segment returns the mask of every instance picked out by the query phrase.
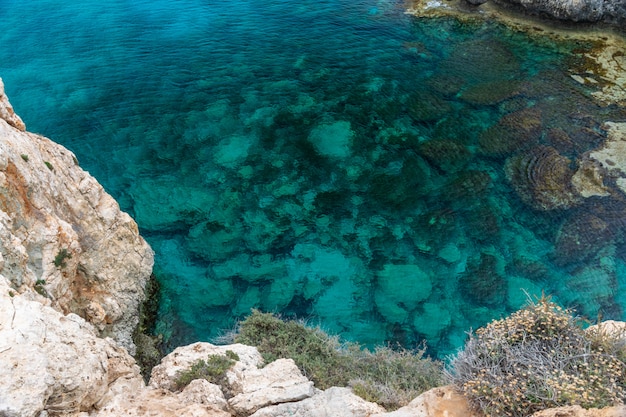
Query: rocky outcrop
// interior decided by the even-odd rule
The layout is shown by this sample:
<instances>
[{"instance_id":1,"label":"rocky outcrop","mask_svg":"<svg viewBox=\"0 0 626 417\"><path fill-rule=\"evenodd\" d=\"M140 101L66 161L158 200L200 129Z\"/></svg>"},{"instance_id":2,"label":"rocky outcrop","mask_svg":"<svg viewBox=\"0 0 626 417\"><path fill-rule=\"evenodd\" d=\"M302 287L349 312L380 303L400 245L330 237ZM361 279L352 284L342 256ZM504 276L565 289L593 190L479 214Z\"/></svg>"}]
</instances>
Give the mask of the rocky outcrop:
<instances>
[{"instance_id":1,"label":"rocky outcrop","mask_svg":"<svg viewBox=\"0 0 626 417\"><path fill-rule=\"evenodd\" d=\"M432 389L422 394L409 403L408 405L392 412L381 414L376 414L371 417L473 417L483 417L484 413L472 409L466 398L455 390L451 385Z\"/></svg>"},{"instance_id":2,"label":"rocky outcrop","mask_svg":"<svg viewBox=\"0 0 626 417\"><path fill-rule=\"evenodd\" d=\"M239 344L220 346L216 346L209 343L196 343L191 345L180 347L165 357L153 370L148 389L176 391L176 379L180 372L191 367L194 362L207 359L208 355L226 355L229 351L239 358L227 372L224 381L219 387L219 392L213 396L215 404L219 404L222 410L227 410L236 416L273 417L286 416L331 417L339 414L348 417L365 417L385 411L380 406L366 401L357 396L348 388L331 388L324 391L315 388L312 382L305 377L291 359L279 359L264 366L262 358L255 348ZM189 385L183 392L189 390Z\"/></svg>"},{"instance_id":3,"label":"rocky outcrop","mask_svg":"<svg viewBox=\"0 0 626 417\"><path fill-rule=\"evenodd\" d=\"M92 408L106 393L110 384L121 378L131 379L142 382L139 370L131 356L111 338L98 338L92 325L73 313L64 315L50 307L30 298L28 293L22 294L15 292L7 278L0 274L0 370L0 415L8 417L23 417L36 416L45 409L49 414L63 414L74 415Z\"/></svg>"},{"instance_id":4,"label":"rocky outcrop","mask_svg":"<svg viewBox=\"0 0 626 417\"><path fill-rule=\"evenodd\" d=\"M68 150L44 137L26 132L21 120L13 111L0 83L0 187L0 273L7 279L13 293L49 306L64 314L74 313L92 323L100 336L110 336L133 353L135 348L130 338L138 320L138 306L142 299L144 286L151 273L154 253L139 234L136 223L125 213L121 212L117 203L91 175L80 168L74 155Z\"/></svg>"},{"instance_id":5,"label":"rocky outcrop","mask_svg":"<svg viewBox=\"0 0 626 417\"><path fill-rule=\"evenodd\" d=\"M626 0L493 0L497 3L507 5L515 5L520 6L529 13L547 15L557 19L578 22L597 22L601 21L609 23L622 24L626 22Z\"/></svg>"},{"instance_id":6,"label":"rocky outcrop","mask_svg":"<svg viewBox=\"0 0 626 417\"><path fill-rule=\"evenodd\" d=\"M4 92L4 85L1 78L0 80L0 118L6 122L11 126L21 131L25 131L25 125L19 116L15 113L13 108L9 102Z\"/></svg>"},{"instance_id":7,"label":"rocky outcrop","mask_svg":"<svg viewBox=\"0 0 626 417\"><path fill-rule=\"evenodd\" d=\"M251 417L334 417L340 415L343 417L369 417L383 411L382 407L370 402L368 402L357 396L348 388L333 387L323 391L319 391L313 396L302 401L291 403L284 403L264 408L251 415Z\"/></svg>"},{"instance_id":8,"label":"rocky outcrop","mask_svg":"<svg viewBox=\"0 0 626 417\"><path fill-rule=\"evenodd\" d=\"M626 123L620 123L608 122L604 124L608 132L607 139L601 147L588 153L585 157L599 164L594 170L596 175L600 177L608 176L614 180L618 188L626 194L626 181L624 177L626 176Z\"/></svg>"}]
</instances>

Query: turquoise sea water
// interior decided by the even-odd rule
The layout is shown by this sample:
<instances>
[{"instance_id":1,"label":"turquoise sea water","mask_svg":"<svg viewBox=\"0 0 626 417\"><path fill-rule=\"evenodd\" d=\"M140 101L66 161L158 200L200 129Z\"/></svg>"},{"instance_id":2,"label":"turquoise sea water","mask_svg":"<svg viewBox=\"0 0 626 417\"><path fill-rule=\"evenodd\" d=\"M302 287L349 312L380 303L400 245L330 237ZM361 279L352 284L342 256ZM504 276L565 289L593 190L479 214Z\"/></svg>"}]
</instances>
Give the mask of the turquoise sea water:
<instances>
[{"instance_id":1,"label":"turquoise sea water","mask_svg":"<svg viewBox=\"0 0 626 417\"><path fill-rule=\"evenodd\" d=\"M540 42L490 23L468 26L449 20L421 20L405 15L401 2L377 0L248 0L110 1L0 0L0 73L12 103L31 131L39 132L75 151L79 160L131 214L156 252L155 270L163 289L159 327L170 347L198 340L212 340L253 308L301 318L367 345L396 342L410 348L427 339L432 354L446 354L461 346L467 331L519 308L529 295L552 294L558 302L590 317L625 318L626 258L620 214L626 205L620 198L593 198L566 205L535 194L523 181L556 182L541 169L555 152L573 168L576 157L597 145L605 134L596 120L626 120L618 109L596 107L583 87L568 76L566 63L581 45Z\"/></svg>"}]
</instances>

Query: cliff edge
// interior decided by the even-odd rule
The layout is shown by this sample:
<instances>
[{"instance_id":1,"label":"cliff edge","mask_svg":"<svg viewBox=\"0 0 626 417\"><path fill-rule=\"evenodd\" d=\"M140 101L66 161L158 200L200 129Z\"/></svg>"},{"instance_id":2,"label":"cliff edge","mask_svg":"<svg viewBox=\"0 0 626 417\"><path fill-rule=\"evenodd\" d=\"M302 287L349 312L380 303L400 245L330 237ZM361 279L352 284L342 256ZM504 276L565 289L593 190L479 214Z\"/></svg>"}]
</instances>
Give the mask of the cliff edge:
<instances>
[{"instance_id":1,"label":"cliff edge","mask_svg":"<svg viewBox=\"0 0 626 417\"><path fill-rule=\"evenodd\" d=\"M151 273L153 262L153 251L139 234L137 225L127 214L122 212L117 203L90 174L81 169L75 157L70 151L42 136L26 132L24 123L14 112L4 92L4 87L0 79L0 236L0 273L8 288L15 297L39 302L64 314L74 313L93 325L99 336L110 336L134 354L132 333L138 322L138 307L143 299L144 286Z\"/></svg>"}]
</instances>

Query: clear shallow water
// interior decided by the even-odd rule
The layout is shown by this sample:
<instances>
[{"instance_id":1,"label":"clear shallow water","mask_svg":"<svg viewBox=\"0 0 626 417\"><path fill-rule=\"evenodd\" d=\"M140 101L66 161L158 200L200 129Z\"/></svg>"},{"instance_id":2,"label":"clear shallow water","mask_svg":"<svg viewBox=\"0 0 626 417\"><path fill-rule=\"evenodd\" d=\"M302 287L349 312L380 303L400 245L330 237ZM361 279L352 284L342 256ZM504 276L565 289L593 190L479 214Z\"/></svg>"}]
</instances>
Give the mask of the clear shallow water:
<instances>
[{"instance_id":1,"label":"clear shallow water","mask_svg":"<svg viewBox=\"0 0 626 417\"><path fill-rule=\"evenodd\" d=\"M567 209L549 200L534 203L523 180L542 181L532 173L537 154L545 155L545 145L571 160L598 144L604 134L594 120L625 118L618 110L596 108L584 89L567 76L565 63L576 46L540 43L490 24L469 27L447 20L422 21L404 15L401 3L370 0L301 1L296 4L279 0L84 2L69 5L59 1L0 1L0 72L12 103L31 131L39 132L74 150L80 161L134 218L156 252L155 270L164 290L158 330L166 334L170 347L198 340L212 340L253 308L309 319L330 331L367 345L395 342L411 348L426 339L433 354L443 355L461 346L467 330L521 307L528 294L552 293L559 302L591 317L624 318L626 269L620 216L625 204L618 198L591 199ZM522 184L512 187L505 173Z\"/></svg>"}]
</instances>

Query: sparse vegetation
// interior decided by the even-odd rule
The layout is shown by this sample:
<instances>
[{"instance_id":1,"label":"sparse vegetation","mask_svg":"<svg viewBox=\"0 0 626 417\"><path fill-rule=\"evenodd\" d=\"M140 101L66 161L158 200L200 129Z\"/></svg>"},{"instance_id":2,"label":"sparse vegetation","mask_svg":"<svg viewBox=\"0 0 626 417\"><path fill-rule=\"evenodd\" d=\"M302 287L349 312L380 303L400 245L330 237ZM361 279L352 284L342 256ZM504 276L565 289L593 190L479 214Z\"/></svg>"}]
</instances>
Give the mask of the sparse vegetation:
<instances>
[{"instance_id":1,"label":"sparse vegetation","mask_svg":"<svg viewBox=\"0 0 626 417\"><path fill-rule=\"evenodd\" d=\"M53 262L56 267L59 268L64 268L67 266L66 261L67 259L71 259L73 257L72 256L67 249L63 248L64 249L60 249L55 258Z\"/></svg>"},{"instance_id":2,"label":"sparse vegetation","mask_svg":"<svg viewBox=\"0 0 626 417\"><path fill-rule=\"evenodd\" d=\"M45 164L49 170L54 170L53 166L50 162L46 161L44 161Z\"/></svg>"},{"instance_id":3,"label":"sparse vegetation","mask_svg":"<svg viewBox=\"0 0 626 417\"><path fill-rule=\"evenodd\" d=\"M205 379L212 383L220 385L225 382L226 373L236 362L239 358L235 352L227 351L225 355L214 354L208 356L207 360L199 360L193 363L189 369L178 373L175 381L176 389L180 390L186 386L192 381L198 379Z\"/></svg>"},{"instance_id":4,"label":"sparse vegetation","mask_svg":"<svg viewBox=\"0 0 626 417\"><path fill-rule=\"evenodd\" d=\"M35 291L41 295L42 296L47 298L48 296L48 294L44 286L46 283L46 281L42 279L38 279L35 283L34 287Z\"/></svg>"},{"instance_id":5,"label":"sparse vegetation","mask_svg":"<svg viewBox=\"0 0 626 417\"><path fill-rule=\"evenodd\" d=\"M522 417L547 408L577 404L585 408L602 407L623 403L626 398L626 340L623 336L600 331L584 331L582 320L573 316L570 311L563 309L546 297L542 298L505 319L494 321L469 336L464 348L452 362L448 372L449 379L477 406L489 416L503 416Z\"/></svg>"},{"instance_id":6,"label":"sparse vegetation","mask_svg":"<svg viewBox=\"0 0 626 417\"><path fill-rule=\"evenodd\" d=\"M146 383L149 381L151 373L153 367L157 365L164 355L162 335L155 333L155 325L158 315L160 296L160 286L158 281L153 273L144 288L144 300L139 309L139 322L133 334L133 340L136 346L135 358Z\"/></svg>"},{"instance_id":7,"label":"sparse vegetation","mask_svg":"<svg viewBox=\"0 0 626 417\"><path fill-rule=\"evenodd\" d=\"M28 155L24 154L21 154L21 158L26 162L28 162L29 158Z\"/></svg>"},{"instance_id":8,"label":"sparse vegetation","mask_svg":"<svg viewBox=\"0 0 626 417\"><path fill-rule=\"evenodd\" d=\"M407 404L424 391L442 384L442 363L424 357L424 350L412 351L404 349L392 349L388 347L380 347L373 352L366 350L361 351L356 354L357 365L349 382L350 386L356 394L369 401L375 402L389 410L396 409Z\"/></svg>"},{"instance_id":9,"label":"sparse vegetation","mask_svg":"<svg viewBox=\"0 0 626 417\"><path fill-rule=\"evenodd\" d=\"M240 324L232 339L236 342L256 346L267 364L279 358L292 358L306 377L312 380L318 388L325 389L334 386L351 386L355 393L370 401L374 401L391 410L405 405L421 393L442 383L442 364L424 356L424 350L411 351L403 349L395 350L388 347L376 349L372 352L353 343L341 343L337 337L331 336L319 328L306 326L303 322L282 320L274 315L255 311Z\"/></svg>"}]
</instances>

